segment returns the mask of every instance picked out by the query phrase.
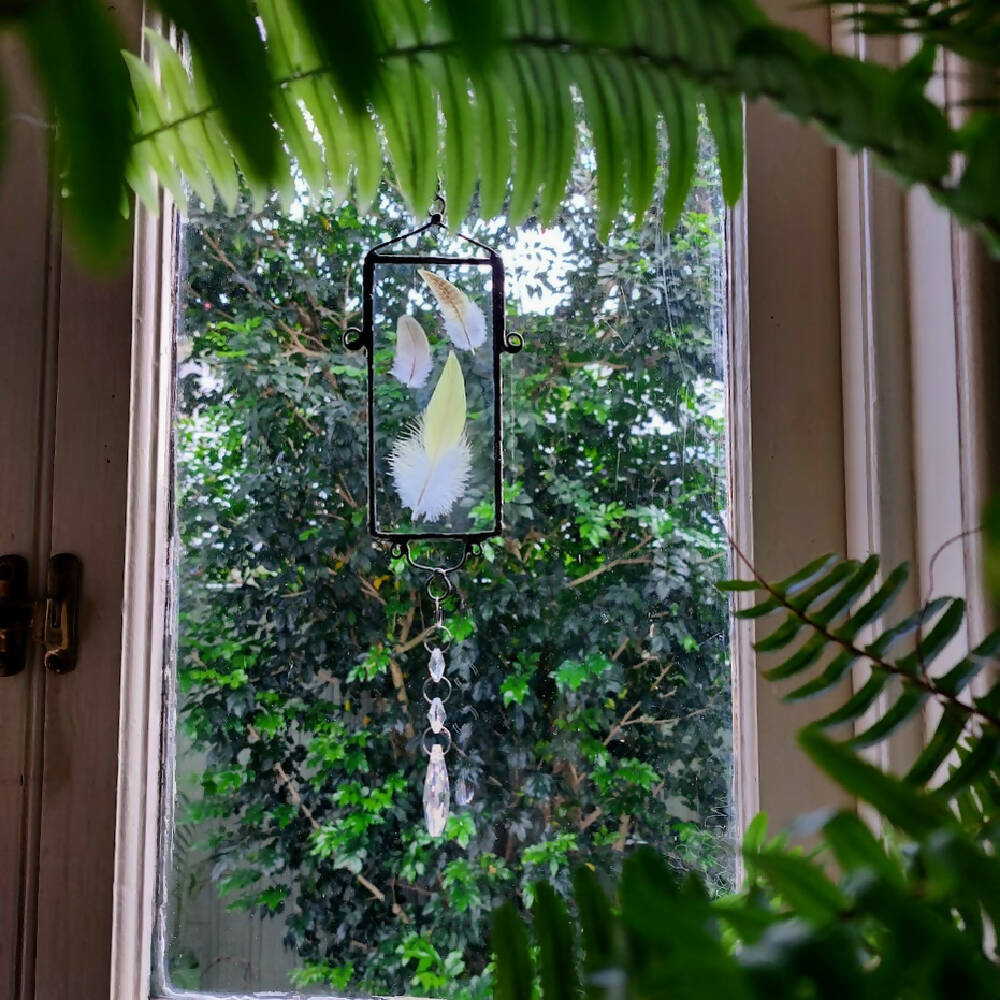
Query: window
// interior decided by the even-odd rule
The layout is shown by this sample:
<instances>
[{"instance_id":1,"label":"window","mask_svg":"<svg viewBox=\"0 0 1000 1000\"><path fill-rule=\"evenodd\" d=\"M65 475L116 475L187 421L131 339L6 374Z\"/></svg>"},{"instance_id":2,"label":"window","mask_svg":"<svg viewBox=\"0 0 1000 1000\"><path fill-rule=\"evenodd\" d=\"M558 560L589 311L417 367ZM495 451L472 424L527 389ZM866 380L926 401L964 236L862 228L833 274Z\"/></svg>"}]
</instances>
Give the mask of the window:
<instances>
[{"instance_id":1,"label":"window","mask_svg":"<svg viewBox=\"0 0 1000 1000\"><path fill-rule=\"evenodd\" d=\"M172 274L177 233L168 204L157 220L139 213L134 272L99 280L81 275L61 249L60 231L46 188L45 133L34 125L38 104L15 57L5 69L12 152L1 185L4 324L0 325L0 426L12 429L0 478L0 519L6 550L29 555L37 594L51 551L72 550L84 561L84 642L75 674L47 678L38 660L0 686L0 993L21 998L149 998L150 944L154 939L161 746L160 707L168 552L172 359ZM729 325L732 376L728 381L735 537L764 572L777 575L823 550L868 547L864 530L882 518L872 501L889 491L916 498L897 555L933 552L943 539L975 523L989 465L984 457L997 421L982 309L990 276L961 234L949 234L931 205L882 188L864 162L836 156L816 136L783 121L763 105L747 109L747 197L730 222ZM791 743L798 720L752 673L748 628L736 631L735 757L739 826L760 806L775 825L830 798ZM895 442L913 447L911 380L858 380L856 364L871 372L917 372L924 404L920 420L946 406L949 417L911 463ZM944 495L936 490L936 455L959 456L962 495ZM949 549L951 579L975 578L975 541ZM875 356L873 324L895 324L897 357ZM794 14L797 23L829 36L827 11L814 7ZM920 287L920 313L890 309L899 289ZM131 43L139 38L137 12L123 4ZM879 474L864 462L889 443ZM939 330L954 330L955 351L928 352L953 342ZM865 386L859 399L843 392L844 385Z\"/></svg>"},{"instance_id":2,"label":"window","mask_svg":"<svg viewBox=\"0 0 1000 1000\"><path fill-rule=\"evenodd\" d=\"M568 888L571 868L585 862L611 872L632 845L650 842L724 891L735 877L731 834L732 720L727 607L711 584L726 572L722 206L717 170L706 130L697 185L680 226L666 236L656 216L635 227L623 217L605 246L596 241L590 153L585 138L566 205L552 227L479 224L475 237L501 249L507 263L509 324L529 346L508 365L505 425L507 530L455 577L456 597L446 604L453 805L443 838L429 837L422 819L425 646L435 641L421 574L373 546L366 525L364 362L341 347L344 330L360 318L360 262L367 249L409 226L408 214L390 185L367 216L332 200L246 208L234 218L194 210L183 230L176 419L176 641L169 665L171 698L164 872L154 989L199 992L304 989L382 995L491 996L487 927L494 903L512 893L530 904L532 881L545 876ZM384 288L376 314L378 372L388 374L397 313L417 309L436 340L418 279L404 274L400 299ZM376 399L381 417L405 391L391 377ZM459 503L455 516L474 526L493 513ZM395 496L382 475L385 507Z\"/></svg>"}]
</instances>

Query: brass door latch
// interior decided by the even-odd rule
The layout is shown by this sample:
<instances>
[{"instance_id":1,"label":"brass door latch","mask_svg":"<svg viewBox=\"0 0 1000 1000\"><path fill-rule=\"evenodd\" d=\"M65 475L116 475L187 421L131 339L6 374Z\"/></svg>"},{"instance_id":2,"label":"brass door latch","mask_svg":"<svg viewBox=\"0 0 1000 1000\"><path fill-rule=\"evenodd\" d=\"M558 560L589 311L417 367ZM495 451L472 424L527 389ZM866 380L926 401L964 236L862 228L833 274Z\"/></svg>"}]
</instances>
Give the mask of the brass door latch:
<instances>
[{"instance_id":1,"label":"brass door latch","mask_svg":"<svg viewBox=\"0 0 1000 1000\"><path fill-rule=\"evenodd\" d=\"M76 666L78 635L78 614L82 568L80 560L72 554L62 553L51 557L48 565L44 598L36 603L28 598L28 563L23 557L16 555L0 555L0 677L11 676L20 672L26 665L29 640L41 641L45 647L44 662L47 669L58 674L71 672Z\"/></svg>"}]
</instances>

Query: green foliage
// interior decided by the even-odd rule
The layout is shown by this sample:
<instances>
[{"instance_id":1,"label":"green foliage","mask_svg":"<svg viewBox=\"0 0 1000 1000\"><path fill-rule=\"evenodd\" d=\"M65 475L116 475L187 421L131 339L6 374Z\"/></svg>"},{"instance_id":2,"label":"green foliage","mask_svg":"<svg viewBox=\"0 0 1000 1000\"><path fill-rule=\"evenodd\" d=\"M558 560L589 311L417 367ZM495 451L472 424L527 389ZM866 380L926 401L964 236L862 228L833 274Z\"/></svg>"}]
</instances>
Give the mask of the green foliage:
<instances>
[{"instance_id":1,"label":"green foliage","mask_svg":"<svg viewBox=\"0 0 1000 1000\"><path fill-rule=\"evenodd\" d=\"M767 842L763 815L751 824L742 842L747 881L740 893L711 900L693 875L680 885L666 863L650 851L637 852L626 861L612 907L593 874L581 869L576 882L587 996L632 998L717 996L757 998L901 998L1000 997L1000 972L993 928L1000 926L1000 844L999 683L976 697L967 692L972 679L1000 653L1000 633L994 633L945 673L937 662L963 624L964 604L956 599L936 600L891 627L884 624L907 571L899 566L863 604L862 595L874 586L878 560L844 561L826 555L777 584L759 577L723 582L723 591L759 593L761 601L736 613L745 618L779 617L780 624L757 641L758 652L776 652L780 661L764 673L775 681L801 678L822 659L830 663L810 682L813 695L834 688L851 664L866 663L870 677L843 707L804 729L799 738L802 749L848 795L870 806L880 818L880 837L852 812L830 811L811 818L821 846L811 855L780 837ZM858 750L887 738L899 725L913 720L929 699L941 709L941 719L925 750L904 778L889 775L863 758ZM514 933L515 909L507 903L495 914L497 974L503 978L508 964L521 969L512 1000L527 1000L535 995L528 936ZM557 940L536 914L535 935L543 998L564 996L543 971L571 951L573 941ZM856 722L865 710L878 716L862 733L837 742L824 733L835 723ZM892 691L884 707L870 694ZM889 654L908 640L907 652Z\"/></svg>"},{"instance_id":2,"label":"green foliage","mask_svg":"<svg viewBox=\"0 0 1000 1000\"><path fill-rule=\"evenodd\" d=\"M292 198L290 156L314 191L352 189L362 209L375 194L386 147L406 202L419 216L432 200L439 172L454 206L464 214L478 179L484 216L500 212L510 187L509 218L516 225L538 207L544 222L557 213L570 174L575 136L571 91L581 94L594 138L599 202L598 234L606 237L626 193L640 223L652 194L659 122L671 143L670 177L661 212L668 229L676 222L691 181L699 100L707 106L719 149L725 198L735 202L742 183L741 97L767 99L851 149L868 149L905 185L920 184L960 219L979 228L995 252L1000 250L1000 206L994 181L1000 148L1000 115L991 104L975 109L965 127L951 128L944 111L924 94L937 49L943 46L995 72L998 26L993 0L951 4L894 0L859 5L852 22L862 31L915 34L926 43L912 62L897 70L831 53L801 33L775 26L751 0L628 0L616 3L581 3L568 0L502 0L474 5L453 0L374 0L361 4L330 4L317 0L214 0L161 0L155 5L186 34L192 55L188 67L150 39L160 74L133 59L126 77L113 54L117 36L96 0L39 0L17 21L31 43L34 67L60 124L59 143L67 169L70 206L84 250L105 260L121 244L123 181L145 202L154 203L153 177L173 192L183 176L207 203L210 183L232 208L234 163L261 200L270 185ZM131 161L126 172L129 101L134 105Z\"/></svg>"},{"instance_id":3,"label":"green foliage","mask_svg":"<svg viewBox=\"0 0 1000 1000\"><path fill-rule=\"evenodd\" d=\"M678 869L702 870L716 890L731 886L731 850L726 844L731 718L725 599L713 586L723 566L721 392L714 339L722 312L719 174L704 130L691 198L677 228L666 236L655 213L636 231L630 219L617 218L605 248L595 245L594 161L582 155L552 231L493 222L475 234L508 253L511 327L531 343L507 371L507 531L457 576L459 593L444 609L454 641L447 671L457 687L448 707L455 735L451 774L476 784L474 803L453 813L440 841L424 833L421 804L427 625L419 575L374 546L367 533L363 366L342 348L342 332L359 314L360 261L369 246L408 227L405 206L392 186L379 188L377 219L331 198L299 203L286 215L274 199L236 214L194 213L186 232L185 340L181 345L178 436L179 723L188 752L178 766L198 772L202 792L186 812L209 845L228 904L280 915L302 967L298 981L365 993L484 997L493 989L487 930L494 905L509 894L542 912L560 937L559 904L534 885L543 878L565 895L577 861L612 872L635 843L654 843ZM192 950L180 930L175 949Z\"/></svg>"}]
</instances>

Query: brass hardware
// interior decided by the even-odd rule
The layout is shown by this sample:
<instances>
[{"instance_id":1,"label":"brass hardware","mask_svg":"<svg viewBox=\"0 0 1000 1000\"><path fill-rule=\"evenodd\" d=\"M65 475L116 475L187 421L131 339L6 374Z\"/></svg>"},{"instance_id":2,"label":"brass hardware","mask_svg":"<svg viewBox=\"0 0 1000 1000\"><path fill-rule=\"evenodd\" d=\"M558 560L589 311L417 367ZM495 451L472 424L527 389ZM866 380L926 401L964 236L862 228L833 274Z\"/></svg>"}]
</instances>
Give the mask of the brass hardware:
<instances>
[{"instance_id":1,"label":"brass hardware","mask_svg":"<svg viewBox=\"0 0 1000 1000\"><path fill-rule=\"evenodd\" d=\"M32 615L32 607L27 599L27 586L28 564L23 557L16 555L0 555L0 677L13 676L25 668L27 645Z\"/></svg>"},{"instance_id":2,"label":"brass hardware","mask_svg":"<svg viewBox=\"0 0 1000 1000\"><path fill-rule=\"evenodd\" d=\"M27 599L28 563L23 557L15 555L0 556L0 677L15 675L25 668L29 636L43 642L45 647L44 664L51 672L62 674L72 671L76 665L78 636L78 612L82 567L79 559L72 554L62 553L49 558L44 602L33 603ZM33 635L31 625L37 614L41 618L40 629Z\"/></svg>"},{"instance_id":3,"label":"brass hardware","mask_svg":"<svg viewBox=\"0 0 1000 1000\"><path fill-rule=\"evenodd\" d=\"M46 580L45 617L42 637L46 650L44 657L45 667L53 673L64 674L75 670L77 655L78 627L78 612L81 572L81 561L73 554L61 553L50 557Z\"/></svg>"}]
</instances>

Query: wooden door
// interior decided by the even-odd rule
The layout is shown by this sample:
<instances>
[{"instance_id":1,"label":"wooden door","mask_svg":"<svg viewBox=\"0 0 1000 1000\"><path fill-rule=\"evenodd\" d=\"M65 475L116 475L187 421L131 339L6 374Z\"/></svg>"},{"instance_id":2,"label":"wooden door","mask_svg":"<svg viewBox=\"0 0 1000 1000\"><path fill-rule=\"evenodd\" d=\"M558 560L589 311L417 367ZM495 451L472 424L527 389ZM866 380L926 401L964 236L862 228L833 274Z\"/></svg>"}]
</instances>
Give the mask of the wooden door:
<instances>
[{"instance_id":1,"label":"wooden door","mask_svg":"<svg viewBox=\"0 0 1000 1000\"><path fill-rule=\"evenodd\" d=\"M43 561L50 548L51 447L54 383L54 312L58 298L50 278L60 253L49 210L46 155L48 138L42 105L31 86L23 55L7 38L0 49L8 95L6 114L10 145L0 177L0 423L0 554L14 553L28 559L30 585L36 594L43 578ZM34 953L33 906L40 812L41 730L35 723L41 716L45 682L38 650L29 648L29 662L18 675L0 677L0 998L14 998Z\"/></svg>"},{"instance_id":2,"label":"wooden door","mask_svg":"<svg viewBox=\"0 0 1000 1000\"><path fill-rule=\"evenodd\" d=\"M120 674L132 316L132 261L124 260L118 273L97 279L82 272L64 241L50 177L49 148L51 132L22 47L8 35L0 46L7 100L4 111L10 143L0 178L0 554L13 553L28 559L30 598L43 594L47 560L53 552L73 551L84 563L80 658L76 672L62 676L45 673L39 643L30 642L25 670L0 680L0 1000L109 996L111 930L114 893L115 825Z\"/></svg>"}]
</instances>

